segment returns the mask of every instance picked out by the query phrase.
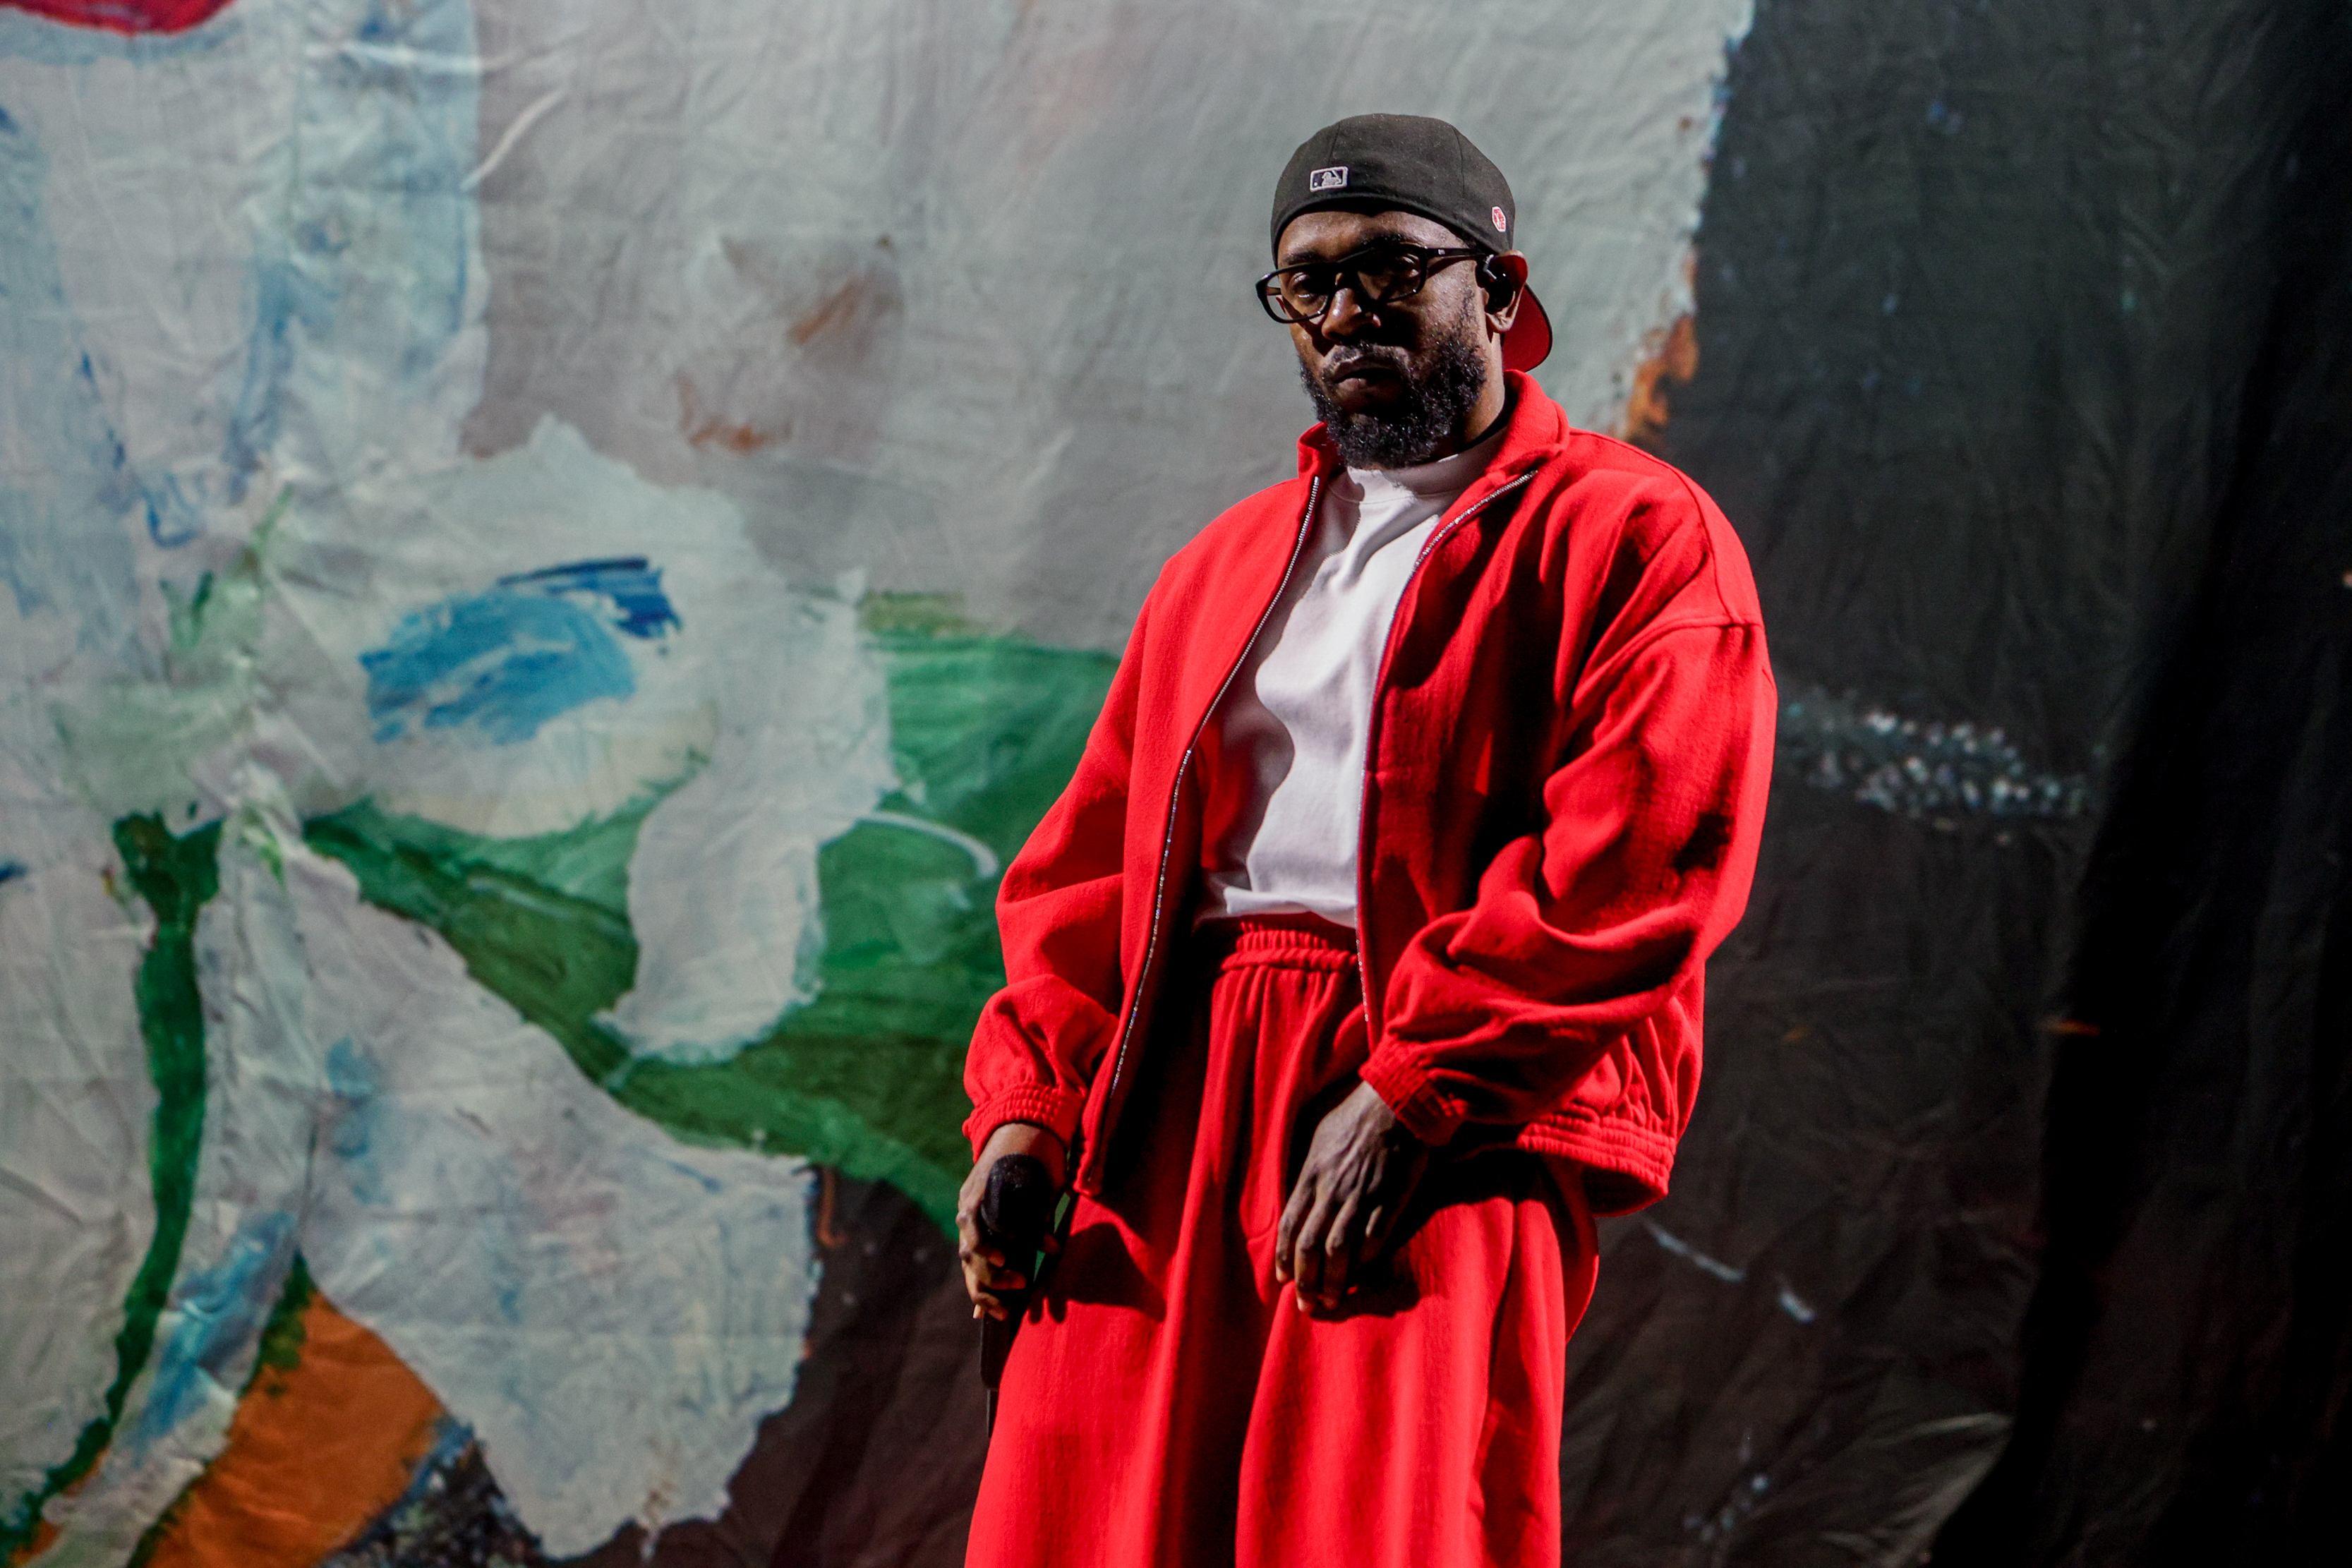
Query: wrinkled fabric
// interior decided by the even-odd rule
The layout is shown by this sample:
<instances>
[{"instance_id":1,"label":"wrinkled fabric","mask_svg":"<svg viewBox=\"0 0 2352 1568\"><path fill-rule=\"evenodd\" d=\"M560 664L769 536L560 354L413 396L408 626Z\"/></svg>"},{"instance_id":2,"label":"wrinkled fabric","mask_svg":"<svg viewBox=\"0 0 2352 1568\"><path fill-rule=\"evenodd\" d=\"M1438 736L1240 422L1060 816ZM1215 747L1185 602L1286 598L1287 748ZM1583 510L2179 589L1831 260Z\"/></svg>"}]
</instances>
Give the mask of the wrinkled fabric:
<instances>
[{"instance_id":1,"label":"wrinkled fabric","mask_svg":"<svg viewBox=\"0 0 2352 1568\"><path fill-rule=\"evenodd\" d=\"M1100 1194L1077 1198L1064 1248L1012 1346L969 1547L970 1568L1538 1568L1559 1562L1559 1438L1567 1340L1592 1291L1596 1255L1590 1214L1572 1183L1564 1191L1539 1160L1507 1145L1465 1149L1433 1162L1391 1244L1334 1314L1307 1316L1273 1273L1273 1250L1287 1187L1318 1118L1350 1089L1365 1057L1359 978L1347 932L1311 917L1255 917L1216 922L1193 936L1155 1048L1150 1078L1137 1090L1132 1137Z\"/></svg>"},{"instance_id":2,"label":"wrinkled fabric","mask_svg":"<svg viewBox=\"0 0 2352 1568\"><path fill-rule=\"evenodd\" d=\"M1523 1148L1581 1163L1597 1210L1626 1210L1662 1196L1699 1083L1705 961L1744 910L1768 789L1776 700L1754 589L1741 544L1713 503L1676 469L1620 443L1575 428L1531 380L1511 373L1513 408L1499 453L1442 520L1398 607L1373 703L1359 847L1360 919L1370 1047L1362 1076L1418 1137L1443 1146L1467 1124L1508 1128ZM1076 1187L1098 1192L1134 1047L1200 853L1202 772L1192 753L1205 721L1275 600L1339 457L1318 426L1300 442L1300 476L1230 509L1171 561L1150 594L1074 779L1003 877L997 908L1009 981L979 1019L965 1071L974 1147L1004 1121L1033 1121L1080 1143Z\"/></svg>"}]
</instances>

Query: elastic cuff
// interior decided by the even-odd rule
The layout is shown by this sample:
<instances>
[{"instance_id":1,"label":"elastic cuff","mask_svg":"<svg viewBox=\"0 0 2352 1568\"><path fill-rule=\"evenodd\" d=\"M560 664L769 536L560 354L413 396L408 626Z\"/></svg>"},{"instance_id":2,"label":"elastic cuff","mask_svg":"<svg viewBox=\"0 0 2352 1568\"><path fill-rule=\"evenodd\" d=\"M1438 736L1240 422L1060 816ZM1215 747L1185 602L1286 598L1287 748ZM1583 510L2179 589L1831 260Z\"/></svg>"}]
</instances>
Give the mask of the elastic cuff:
<instances>
[{"instance_id":1,"label":"elastic cuff","mask_svg":"<svg viewBox=\"0 0 2352 1568\"><path fill-rule=\"evenodd\" d=\"M1410 1132L1431 1147L1440 1147L1450 1142L1465 1117L1436 1091L1427 1072L1397 1055L1376 1052L1360 1071L1360 1079L1371 1087Z\"/></svg>"},{"instance_id":2,"label":"elastic cuff","mask_svg":"<svg viewBox=\"0 0 2352 1568\"><path fill-rule=\"evenodd\" d=\"M1052 1085L1024 1085L1000 1092L977 1108L961 1126L977 1157L988 1138L999 1126L1016 1121L1045 1126L1062 1141L1066 1148L1074 1142L1084 1103L1084 1096L1077 1091Z\"/></svg>"}]
</instances>

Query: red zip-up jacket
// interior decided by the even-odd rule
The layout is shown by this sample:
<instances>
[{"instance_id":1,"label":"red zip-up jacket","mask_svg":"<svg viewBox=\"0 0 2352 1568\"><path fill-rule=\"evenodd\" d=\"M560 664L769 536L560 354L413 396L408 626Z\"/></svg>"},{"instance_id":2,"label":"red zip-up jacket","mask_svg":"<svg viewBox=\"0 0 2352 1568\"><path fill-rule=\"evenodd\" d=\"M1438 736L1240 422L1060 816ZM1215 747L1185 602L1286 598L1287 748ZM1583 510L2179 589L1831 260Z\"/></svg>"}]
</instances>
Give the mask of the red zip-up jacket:
<instances>
[{"instance_id":1,"label":"red zip-up jacket","mask_svg":"<svg viewBox=\"0 0 2352 1568\"><path fill-rule=\"evenodd\" d=\"M1496 458L1432 531L1391 624L1370 721L1359 855L1358 928L1370 1056L1360 1075L1420 1139L1444 1146L1463 1129L1581 1164L1595 1210L1619 1213L1661 1197L1700 1080L1705 960L1744 910L1764 811L1777 705L1756 594L1743 549L1717 507L1675 468L1616 441L1576 428L1528 377L1510 372L1514 407ZM1076 1146L1077 1188L1099 1194L1114 1131L1202 861L1203 729L1302 554L1321 491L1340 461L1319 425L1300 439L1300 476L1252 496L1218 518L1169 562L1145 603L1073 780L1004 874L997 905L1009 984L982 1010L966 1063L974 1148L1006 1121L1038 1122Z\"/></svg>"}]
</instances>

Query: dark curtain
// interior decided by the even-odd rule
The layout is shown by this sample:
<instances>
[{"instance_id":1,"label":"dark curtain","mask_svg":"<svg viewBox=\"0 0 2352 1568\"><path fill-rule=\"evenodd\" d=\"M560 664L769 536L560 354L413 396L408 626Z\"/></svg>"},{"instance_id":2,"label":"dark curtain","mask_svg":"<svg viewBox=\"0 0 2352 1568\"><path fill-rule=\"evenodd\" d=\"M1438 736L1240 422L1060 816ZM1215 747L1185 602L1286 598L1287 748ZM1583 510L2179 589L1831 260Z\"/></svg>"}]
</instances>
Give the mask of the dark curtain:
<instances>
[{"instance_id":1,"label":"dark curtain","mask_svg":"<svg viewBox=\"0 0 2352 1568\"><path fill-rule=\"evenodd\" d=\"M1783 691L1783 744L1752 912L1713 972L1708 1085L1668 1203L1610 1229L1602 1293L1576 1344L1566 1479L1571 1562L1613 1563L2304 1563L2347 1560L2333 1505L2352 1489L2342 1417L2352 1369L2352 922L2346 861L2352 801L2352 7L2325 0L2012 5L1764 0L1733 68L1696 260L1696 363L1654 443L1718 497L1755 558Z\"/></svg>"}]
</instances>

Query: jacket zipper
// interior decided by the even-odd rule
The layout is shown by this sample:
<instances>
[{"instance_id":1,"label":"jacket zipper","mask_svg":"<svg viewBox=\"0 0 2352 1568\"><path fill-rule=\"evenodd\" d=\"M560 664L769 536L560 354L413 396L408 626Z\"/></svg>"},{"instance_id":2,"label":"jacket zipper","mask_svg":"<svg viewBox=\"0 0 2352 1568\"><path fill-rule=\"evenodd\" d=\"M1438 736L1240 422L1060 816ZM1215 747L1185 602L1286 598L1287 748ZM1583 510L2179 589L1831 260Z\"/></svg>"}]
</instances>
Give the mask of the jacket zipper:
<instances>
[{"instance_id":1,"label":"jacket zipper","mask_svg":"<svg viewBox=\"0 0 2352 1568\"><path fill-rule=\"evenodd\" d=\"M1202 733L1285 595L1315 523L1318 505L1321 475L1310 480L1309 492L1291 553L1276 591L1194 730L1174 773L1158 866L1147 943L1122 1025L1109 1078L1103 1088L1106 1108L1113 1109L1160 940L1168 868L1183 784ZM1089 1150L1085 1163L1093 1164L1096 1152Z\"/></svg>"},{"instance_id":2,"label":"jacket zipper","mask_svg":"<svg viewBox=\"0 0 2352 1568\"><path fill-rule=\"evenodd\" d=\"M1531 468L1498 487L1432 535L1416 556L1398 601L1399 613L1390 622L1375 681L1366 732L1363 770L1360 790L1357 891L1357 958L1367 1023L1367 1049L1376 1044L1378 998L1372 989L1370 922L1368 919L1370 859L1369 810L1372 764L1378 744L1385 689L1404 607L1413 592L1423 565L1453 532L1500 498L1527 484L1537 471Z\"/></svg>"}]
</instances>

